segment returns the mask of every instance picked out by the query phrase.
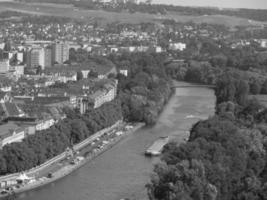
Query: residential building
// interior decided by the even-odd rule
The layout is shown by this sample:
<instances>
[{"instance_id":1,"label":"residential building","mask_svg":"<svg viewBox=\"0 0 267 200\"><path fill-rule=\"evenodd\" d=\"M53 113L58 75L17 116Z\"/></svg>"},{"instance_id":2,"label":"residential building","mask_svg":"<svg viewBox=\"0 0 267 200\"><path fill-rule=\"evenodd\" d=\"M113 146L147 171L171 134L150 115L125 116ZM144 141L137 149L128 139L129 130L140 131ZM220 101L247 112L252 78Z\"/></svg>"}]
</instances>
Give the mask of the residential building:
<instances>
[{"instance_id":1,"label":"residential building","mask_svg":"<svg viewBox=\"0 0 267 200\"><path fill-rule=\"evenodd\" d=\"M40 66L43 68L44 68L45 64L45 53L44 48L37 46L35 47L34 47L28 51L27 56L27 67L32 68Z\"/></svg>"},{"instance_id":2,"label":"residential building","mask_svg":"<svg viewBox=\"0 0 267 200\"><path fill-rule=\"evenodd\" d=\"M69 44L66 42L58 41L53 44L52 52L53 56L53 63L59 64L63 64L64 62L69 60Z\"/></svg>"},{"instance_id":3,"label":"residential building","mask_svg":"<svg viewBox=\"0 0 267 200\"><path fill-rule=\"evenodd\" d=\"M47 67L51 67L52 65L52 49L48 47L34 46L36 47L34 47L28 51L27 58L27 66L31 68L41 66L42 69L44 69Z\"/></svg>"},{"instance_id":4,"label":"residential building","mask_svg":"<svg viewBox=\"0 0 267 200\"><path fill-rule=\"evenodd\" d=\"M40 131L45 130L49 128L55 124L55 120L53 118L49 118L47 119L38 121L36 125L36 131Z\"/></svg>"},{"instance_id":5,"label":"residential building","mask_svg":"<svg viewBox=\"0 0 267 200\"><path fill-rule=\"evenodd\" d=\"M16 57L19 63L23 63L24 61L24 53L22 52L17 52Z\"/></svg>"},{"instance_id":6,"label":"residential building","mask_svg":"<svg viewBox=\"0 0 267 200\"><path fill-rule=\"evenodd\" d=\"M52 48L48 47L47 46L44 50L44 55L45 53L44 60L44 67L46 68L47 67L51 67L53 65L52 56Z\"/></svg>"},{"instance_id":7,"label":"residential building","mask_svg":"<svg viewBox=\"0 0 267 200\"><path fill-rule=\"evenodd\" d=\"M24 76L24 72L25 66L23 65L17 65L13 66L10 66L10 71L14 73L12 74L18 77L22 76L23 74Z\"/></svg>"},{"instance_id":8,"label":"residential building","mask_svg":"<svg viewBox=\"0 0 267 200\"><path fill-rule=\"evenodd\" d=\"M7 59L3 59L5 60L0 60L0 73L7 73L9 71L10 67L9 60Z\"/></svg>"},{"instance_id":9,"label":"residential building","mask_svg":"<svg viewBox=\"0 0 267 200\"><path fill-rule=\"evenodd\" d=\"M108 83L104 84L103 89L98 90L96 91L92 94L87 97L81 98L80 101L80 111L82 114L86 112L86 110L90 107L95 109L101 107L103 104L111 101L114 100L117 94L117 88L118 80L113 80Z\"/></svg>"},{"instance_id":10,"label":"residential building","mask_svg":"<svg viewBox=\"0 0 267 200\"><path fill-rule=\"evenodd\" d=\"M169 45L169 49L172 50L177 50L182 51L186 49L186 44L184 43L177 42L179 43L170 43Z\"/></svg>"},{"instance_id":11,"label":"residential building","mask_svg":"<svg viewBox=\"0 0 267 200\"><path fill-rule=\"evenodd\" d=\"M128 75L128 70L126 69L122 69L118 71L120 72L119 73L127 77Z\"/></svg>"},{"instance_id":12,"label":"residential building","mask_svg":"<svg viewBox=\"0 0 267 200\"><path fill-rule=\"evenodd\" d=\"M0 103L4 103L7 102L11 100L11 97L9 93L4 92L0 92Z\"/></svg>"},{"instance_id":13,"label":"residential building","mask_svg":"<svg viewBox=\"0 0 267 200\"><path fill-rule=\"evenodd\" d=\"M0 146L1 148L6 145L12 143L17 142L21 142L25 137L25 129L20 127L14 123L13 122L9 122L9 123L2 125L0 125Z\"/></svg>"}]
</instances>

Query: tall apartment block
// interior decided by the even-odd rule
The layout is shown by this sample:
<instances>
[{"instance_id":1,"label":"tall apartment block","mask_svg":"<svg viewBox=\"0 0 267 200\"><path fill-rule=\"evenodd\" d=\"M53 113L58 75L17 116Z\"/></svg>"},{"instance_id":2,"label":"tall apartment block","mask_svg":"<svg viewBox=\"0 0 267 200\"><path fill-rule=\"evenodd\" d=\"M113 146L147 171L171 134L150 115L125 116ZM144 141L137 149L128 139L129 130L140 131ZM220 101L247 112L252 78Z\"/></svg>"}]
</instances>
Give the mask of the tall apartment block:
<instances>
[{"instance_id":1,"label":"tall apartment block","mask_svg":"<svg viewBox=\"0 0 267 200\"><path fill-rule=\"evenodd\" d=\"M41 66L42 70L43 69L46 67L51 67L52 65L52 49L48 47L43 47L38 46L31 48L27 53L27 67L33 68L36 67Z\"/></svg>"},{"instance_id":2,"label":"tall apartment block","mask_svg":"<svg viewBox=\"0 0 267 200\"><path fill-rule=\"evenodd\" d=\"M58 41L53 44L52 52L53 56L53 64L63 64L64 62L69 60L69 44L65 42L59 41Z\"/></svg>"}]
</instances>

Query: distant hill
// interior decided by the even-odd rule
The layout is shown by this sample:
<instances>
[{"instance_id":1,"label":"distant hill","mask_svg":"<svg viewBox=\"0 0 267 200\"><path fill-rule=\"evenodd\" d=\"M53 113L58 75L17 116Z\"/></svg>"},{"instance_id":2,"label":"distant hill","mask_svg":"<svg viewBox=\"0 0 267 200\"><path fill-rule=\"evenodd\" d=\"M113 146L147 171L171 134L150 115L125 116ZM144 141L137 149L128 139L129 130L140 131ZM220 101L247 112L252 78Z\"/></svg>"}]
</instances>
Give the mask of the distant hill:
<instances>
[{"instance_id":1,"label":"distant hill","mask_svg":"<svg viewBox=\"0 0 267 200\"><path fill-rule=\"evenodd\" d=\"M214 11L211 12L212 9L206 9L207 12L204 12L204 10L199 10L196 8L191 8L186 7L183 9L180 7L167 7L169 11L164 14L154 14L142 12L130 12L126 10L120 11L108 11L101 9L79 8L69 3L67 4L60 4L57 2L67 2L73 0L44 0L47 1L56 1L58 4L48 3L42 3L0 2L0 12L6 11L6 10L19 12L27 14L40 15L54 16L65 17L71 18L88 22L96 20L102 24L113 23L113 22L122 23L132 23L161 22L167 19L171 19L180 22L188 22L216 24L222 24L228 26L259 26L265 23L262 22L234 16L218 14ZM25 0L28 1L41 1L39 0ZM231 10L228 12L237 12ZM198 12L193 12L194 9ZM176 11L180 9L180 12ZM217 13L220 13L219 9ZM209 12L210 10L209 14L204 14ZM165 8L160 6L158 7Z\"/></svg>"},{"instance_id":2,"label":"distant hill","mask_svg":"<svg viewBox=\"0 0 267 200\"><path fill-rule=\"evenodd\" d=\"M167 14L171 11L178 12L182 15L191 15L195 16L210 15L223 15L234 16L253 20L262 21L267 21L267 10L255 9L222 9L210 7L189 7L169 5L157 4L135 4L131 3L116 5L114 8L114 4L106 4L102 7L103 4L96 3L91 0L78 0L80 1L74 0L16 0L14 1L23 2L51 3L62 4L71 4L78 7L89 9L94 9L99 8L103 9L107 11L121 11L128 10L131 12L138 12L154 14L160 13L161 14Z\"/></svg>"}]
</instances>

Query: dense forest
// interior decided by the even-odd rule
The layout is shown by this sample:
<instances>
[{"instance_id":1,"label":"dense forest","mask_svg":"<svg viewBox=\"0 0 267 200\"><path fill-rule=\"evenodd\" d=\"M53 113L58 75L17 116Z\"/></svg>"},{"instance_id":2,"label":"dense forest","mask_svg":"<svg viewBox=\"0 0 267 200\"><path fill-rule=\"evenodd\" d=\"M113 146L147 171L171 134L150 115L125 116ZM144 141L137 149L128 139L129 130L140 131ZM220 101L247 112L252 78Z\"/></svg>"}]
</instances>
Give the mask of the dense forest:
<instances>
[{"instance_id":1,"label":"dense forest","mask_svg":"<svg viewBox=\"0 0 267 200\"><path fill-rule=\"evenodd\" d=\"M43 163L47 160L53 158L66 150L66 148L78 143L100 130L110 126L122 118L122 113L120 103L117 99L115 101L105 104L100 108L87 111L84 115L81 115L76 111L66 109L67 118L61 121L48 130L41 131L33 135L26 137L23 142L9 144L3 147L3 148L0 152L0 175L24 171L30 169Z\"/></svg>"},{"instance_id":2,"label":"dense forest","mask_svg":"<svg viewBox=\"0 0 267 200\"><path fill-rule=\"evenodd\" d=\"M188 142L179 146L175 143L170 143L165 147L162 159L162 163L157 165L154 170L154 175L147 186L149 196L151 200L172 200L176 199L191 200L261 200L267 199L267 159L266 155L267 145L267 135L266 116L267 110L254 99L248 99L249 89L247 81L234 73L227 73L220 76L216 83L215 93L217 98L216 115L206 120L196 123L191 130Z\"/></svg>"}]
</instances>

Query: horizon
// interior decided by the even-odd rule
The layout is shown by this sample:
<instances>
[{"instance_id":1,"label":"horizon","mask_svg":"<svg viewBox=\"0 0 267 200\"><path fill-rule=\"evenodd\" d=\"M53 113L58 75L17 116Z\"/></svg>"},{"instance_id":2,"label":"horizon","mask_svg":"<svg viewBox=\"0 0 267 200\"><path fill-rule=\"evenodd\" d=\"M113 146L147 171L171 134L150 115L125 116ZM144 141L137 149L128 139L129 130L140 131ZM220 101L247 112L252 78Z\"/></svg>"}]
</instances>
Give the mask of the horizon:
<instances>
[{"instance_id":1,"label":"horizon","mask_svg":"<svg viewBox=\"0 0 267 200\"><path fill-rule=\"evenodd\" d=\"M228 8L232 8L236 9L240 8L257 9L267 9L267 4L266 0L222 0L220 1L212 0L168 0L152 0L152 3L155 4L165 4L179 6L199 7L209 7Z\"/></svg>"}]
</instances>

